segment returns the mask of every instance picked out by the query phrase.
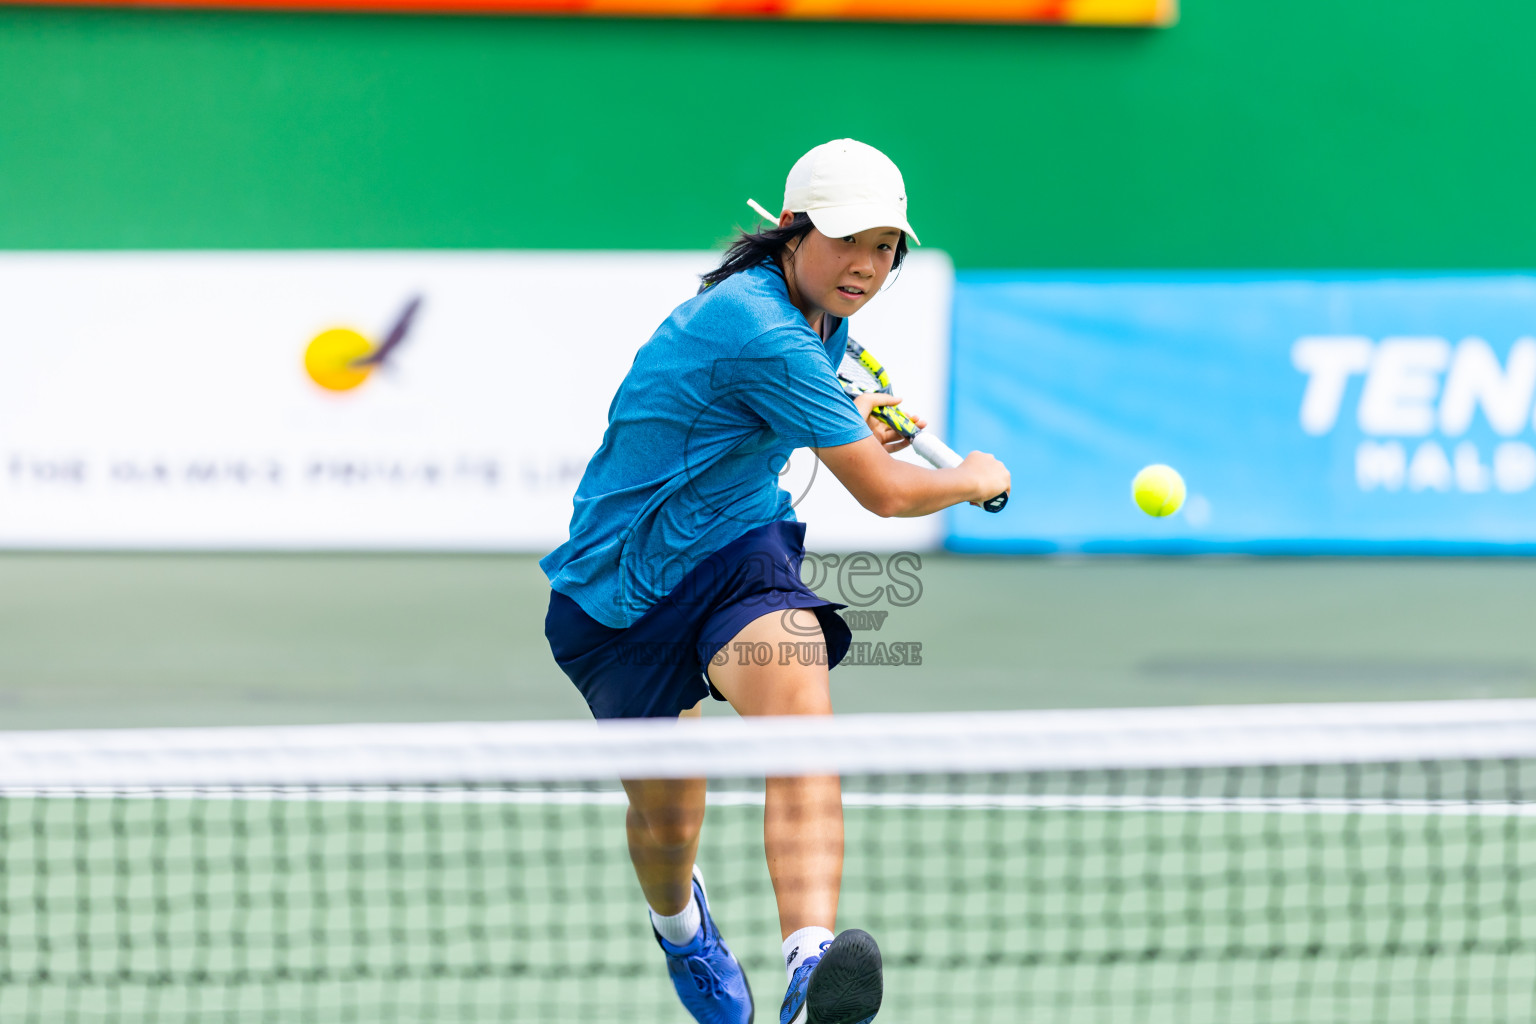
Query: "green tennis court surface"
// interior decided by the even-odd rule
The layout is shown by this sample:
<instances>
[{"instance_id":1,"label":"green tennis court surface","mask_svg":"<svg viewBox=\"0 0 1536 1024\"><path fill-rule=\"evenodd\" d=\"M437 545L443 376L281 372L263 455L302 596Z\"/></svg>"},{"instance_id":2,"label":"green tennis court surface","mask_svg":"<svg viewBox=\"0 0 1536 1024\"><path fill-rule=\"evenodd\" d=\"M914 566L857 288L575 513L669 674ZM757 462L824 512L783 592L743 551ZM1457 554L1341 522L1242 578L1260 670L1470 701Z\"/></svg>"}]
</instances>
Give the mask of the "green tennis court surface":
<instances>
[{"instance_id":1,"label":"green tennis court surface","mask_svg":"<svg viewBox=\"0 0 1536 1024\"><path fill-rule=\"evenodd\" d=\"M1524 877L1536 839L1531 761L1408 761L1389 766L849 777L843 923L875 932L888 956L888 1024L1024 1020L1057 1024L1489 1024L1536 1017L1536 890ZM624 852L623 798L606 780L592 786L357 789L11 792L0 800L0 1020L37 1024L566 1021L680 1022ZM1533 568L1518 561L1022 561L924 557L916 602L871 604L856 640L923 644L921 665L838 669L832 679L842 712L1536 696L1536 637L1525 622ZM0 555L0 722L11 729L585 717L579 697L550 661L540 628L547 589L531 557ZM765 1020L783 991L776 917L761 847L761 788L726 781L712 797L701 854L718 920L749 970Z\"/></svg>"},{"instance_id":2,"label":"green tennis court surface","mask_svg":"<svg viewBox=\"0 0 1536 1024\"><path fill-rule=\"evenodd\" d=\"M1536 695L1536 634L1526 621L1536 567L1521 561L1150 560L1042 561L926 556L916 571L922 595L907 608L879 602L871 610L888 612L879 629L856 632L859 641L921 642L922 666L839 668L832 677L839 711L1013 708ZM550 659L541 631L547 587L532 557L0 555L0 722L11 728L582 717L585 705Z\"/></svg>"}]
</instances>

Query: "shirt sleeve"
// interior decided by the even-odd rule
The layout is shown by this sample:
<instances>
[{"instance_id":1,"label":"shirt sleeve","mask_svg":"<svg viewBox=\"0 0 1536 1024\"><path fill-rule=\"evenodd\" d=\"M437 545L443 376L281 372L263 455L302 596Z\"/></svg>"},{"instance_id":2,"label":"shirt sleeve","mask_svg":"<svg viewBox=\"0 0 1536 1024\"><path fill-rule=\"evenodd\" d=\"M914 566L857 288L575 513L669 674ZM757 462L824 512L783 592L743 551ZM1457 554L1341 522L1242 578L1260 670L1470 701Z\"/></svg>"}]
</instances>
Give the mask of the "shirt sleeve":
<instances>
[{"instance_id":1,"label":"shirt sleeve","mask_svg":"<svg viewBox=\"0 0 1536 1024\"><path fill-rule=\"evenodd\" d=\"M872 433L851 398L843 391L825 346L811 331L779 328L759 336L743 350L743 372L736 374L738 393L780 438L797 447L833 447L858 441Z\"/></svg>"}]
</instances>

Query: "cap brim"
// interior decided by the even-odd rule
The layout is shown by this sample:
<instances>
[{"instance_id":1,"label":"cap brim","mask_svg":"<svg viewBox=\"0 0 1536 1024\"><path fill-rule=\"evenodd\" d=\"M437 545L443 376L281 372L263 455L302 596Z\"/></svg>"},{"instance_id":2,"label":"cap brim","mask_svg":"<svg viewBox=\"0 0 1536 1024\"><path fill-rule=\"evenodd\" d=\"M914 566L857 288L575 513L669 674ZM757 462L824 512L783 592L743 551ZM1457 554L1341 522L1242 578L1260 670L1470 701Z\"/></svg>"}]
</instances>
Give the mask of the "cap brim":
<instances>
[{"instance_id":1,"label":"cap brim","mask_svg":"<svg viewBox=\"0 0 1536 1024\"><path fill-rule=\"evenodd\" d=\"M844 237L875 228L889 227L901 230L917 245L921 244L900 207L890 203L882 203L830 208L806 211L813 224L822 234L834 237Z\"/></svg>"}]
</instances>

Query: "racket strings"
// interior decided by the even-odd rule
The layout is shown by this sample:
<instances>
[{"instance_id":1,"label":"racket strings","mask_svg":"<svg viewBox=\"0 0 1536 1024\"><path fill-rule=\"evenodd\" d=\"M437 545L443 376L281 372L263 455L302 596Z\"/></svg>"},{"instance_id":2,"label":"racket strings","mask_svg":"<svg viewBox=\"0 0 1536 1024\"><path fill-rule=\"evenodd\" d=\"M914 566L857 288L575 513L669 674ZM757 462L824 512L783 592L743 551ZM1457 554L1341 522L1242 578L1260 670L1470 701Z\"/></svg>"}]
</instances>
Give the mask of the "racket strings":
<instances>
[{"instance_id":1,"label":"racket strings","mask_svg":"<svg viewBox=\"0 0 1536 1024\"><path fill-rule=\"evenodd\" d=\"M837 376L844 383L845 389L850 387L861 393L878 392L882 390L882 386L878 379L863 364L851 357L846 356L842 359Z\"/></svg>"}]
</instances>

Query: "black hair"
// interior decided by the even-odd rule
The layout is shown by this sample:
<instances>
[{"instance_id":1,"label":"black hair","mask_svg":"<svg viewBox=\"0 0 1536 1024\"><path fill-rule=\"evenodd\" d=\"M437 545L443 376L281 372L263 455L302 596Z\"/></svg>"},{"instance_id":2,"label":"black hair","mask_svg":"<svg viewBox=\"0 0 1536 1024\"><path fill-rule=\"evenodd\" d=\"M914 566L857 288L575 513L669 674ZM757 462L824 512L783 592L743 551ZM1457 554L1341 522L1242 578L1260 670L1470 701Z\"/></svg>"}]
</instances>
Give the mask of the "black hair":
<instances>
[{"instance_id":1,"label":"black hair","mask_svg":"<svg viewBox=\"0 0 1536 1024\"><path fill-rule=\"evenodd\" d=\"M756 233L742 230L736 241L728 248L719 266L714 270L701 276L700 292L740 272L765 263L770 263L780 270L779 258L789 243L808 234L814 225L805 212L795 212L789 225L773 227ZM907 252L906 234L902 232L897 244L892 269L899 268Z\"/></svg>"}]
</instances>

